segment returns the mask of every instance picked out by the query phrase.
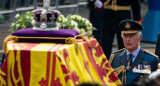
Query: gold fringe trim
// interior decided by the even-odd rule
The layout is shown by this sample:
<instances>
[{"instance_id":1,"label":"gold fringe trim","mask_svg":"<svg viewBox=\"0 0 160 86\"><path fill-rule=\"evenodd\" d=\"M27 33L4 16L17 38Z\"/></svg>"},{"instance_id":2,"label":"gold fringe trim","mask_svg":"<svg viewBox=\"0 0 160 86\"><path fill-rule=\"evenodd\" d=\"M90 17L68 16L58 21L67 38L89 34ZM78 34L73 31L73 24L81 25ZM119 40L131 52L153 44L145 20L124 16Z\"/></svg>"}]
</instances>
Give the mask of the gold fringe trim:
<instances>
[{"instance_id":1,"label":"gold fringe trim","mask_svg":"<svg viewBox=\"0 0 160 86\"><path fill-rule=\"evenodd\" d=\"M8 51L7 49L7 45L8 41L13 40L15 41L13 42L18 42L19 37L20 38L25 39L29 39L27 38L32 39L60 39L65 40L65 43L74 43L75 47L75 49L78 55L78 44L76 40L77 39L78 41L77 37L84 40L85 41L87 41L89 48L91 48L91 44L88 38L84 37L81 33L80 35L78 35L74 37L63 38L59 37L26 37L16 36L8 35L5 39L3 43L3 51L6 55Z\"/></svg>"},{"instance_id":2,"label":"gold fringe trim","mask_svg":"<svg viewBox=\"0 0 160 86\"><path fill-rule=\"evenodd\" d=\"M111 0L107 0L104 4L105 7L106 5L106 8Z\"/></svg>"},{"instance_id":3,"label":"gold fringe trim","mask_svg":"<svg viewBox=\"0 0 160 86\"><path fill-rule=\"evenodd\" d=\"M110 60L109 58L109 62L111 65L114 57L114 53L111 53Z\"/></svg>"},{"instance_id":4,"label":"gold fringe trim","mask_svg":"<svg viewBox=\"0 0 160 86\"><path fill-rule=\"evenodd\" d=\"M152 53L147 50L144 49L145 52L157 58L158 58L158 56Z\"/></svg>"},{"instance_id":5,"label":"gold fringe trim","mask_svg":"<svg viewBox=\"0 0 160 86\"><path fill-rule=\"evenodd\" d=\"M111 54L109 61L109 62L111 65L114 58L114 54L118 52L122 51L126 48L122 48L122 49L116 51L112 53Z\"/></svg>"},{"instance_id":6,"label":"gold fringe trim","mask_svg":"<svg viewBox=\"0 0 160 86\"><path fill-rule=\"evenodd\" d=\"M118 76L124 69L125 71L125 67L126 66L122 65L119 67L114 69L114 73Z\"/></svg>"},{"instance_id":7,"label":"gold fringe trim","mask_svg":"<svg viewBox=\"0 0 160 86\"><path fill-rule=\"evenodd\" d=\"M3 50L4 54L6 54L8 50L7 49L7 45L8 41L13 40L15 41L13 42L17 42L18 40L19 39L15 36L8 35L4 40L3 45Z\"/></svg>"},{"instance_id":8,"label":"gold fringe trim","mask_svg":"<svg viewBox=\"0 0 160 86\"><path fill-rule=\"evenodd\" d=\"M112 53L116 53L121 51L125 49L126 48L123 48L114 52Z\"/></svg>"}]
</instances>

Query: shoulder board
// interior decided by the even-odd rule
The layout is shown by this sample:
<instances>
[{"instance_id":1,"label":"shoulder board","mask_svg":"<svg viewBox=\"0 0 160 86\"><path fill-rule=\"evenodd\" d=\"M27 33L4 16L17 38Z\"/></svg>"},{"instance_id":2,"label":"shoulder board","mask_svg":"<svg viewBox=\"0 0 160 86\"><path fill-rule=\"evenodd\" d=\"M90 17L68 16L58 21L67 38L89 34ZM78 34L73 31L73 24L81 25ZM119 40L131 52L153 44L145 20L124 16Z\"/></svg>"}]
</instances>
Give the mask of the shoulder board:
<instances>
[{"instance_id":1,"label":"shoulder board","mask_svg":"<svg viewBox=\"0 0 160 86\"><path fill-rule=\"evenodd\" d=\"M112 52L109 60L109 62L111 65L114 57L114 53L116 53L124 50L125 48L118 50L114 52Z\"/></svg>"},{"instance_id":2,"label":"shoulder board","mask_svg":"<svg viewBox=\"0 0 160 86\"><path fill-rule=\"evenodd\" d=\"M112 53L116 53L124 50L126 48L123 48L114 52Z\"/></svg>"},{"instance_id":3,"label":"shoulder board","mask_svg":"<svg viewBox=\"0 0 160 86\"><path fill-rule=\"evenodd\" d=\"M145 52L157 58L158 58L158 56L152 53L147 50L144 49Z\"/></svg>"}]
</instances>

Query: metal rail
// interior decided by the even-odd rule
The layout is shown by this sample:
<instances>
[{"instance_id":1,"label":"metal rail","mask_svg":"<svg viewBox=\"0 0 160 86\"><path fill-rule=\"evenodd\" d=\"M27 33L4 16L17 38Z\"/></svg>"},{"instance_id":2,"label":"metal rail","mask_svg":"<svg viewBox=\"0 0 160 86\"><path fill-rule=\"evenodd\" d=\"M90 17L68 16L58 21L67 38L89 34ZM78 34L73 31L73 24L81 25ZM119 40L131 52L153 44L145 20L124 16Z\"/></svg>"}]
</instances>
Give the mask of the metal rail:
<instances>
[{"instance_id":1,"label":"metal rail","mask_svg":"<svg viewBox=\"0 0 160 86\"><path fill-rule=\"evenodd\" d=\"M35 4L34 6L26 7L17 8L10 10L6 10L0 11L0 14L5 14L12 13L20 11L25 11L32 10L38 8L43 8L41 7L37 7ZM88 3L86 2L80 2L76 4L67 5L53 6L49 7L52 9L60 9L71 8L75 8L80 6L81 5L85 5ZM80 0L78 0L78 1L79 1ZM77 11L78 11L78 10L77 9Z\"/></svg>"}]
</instances>

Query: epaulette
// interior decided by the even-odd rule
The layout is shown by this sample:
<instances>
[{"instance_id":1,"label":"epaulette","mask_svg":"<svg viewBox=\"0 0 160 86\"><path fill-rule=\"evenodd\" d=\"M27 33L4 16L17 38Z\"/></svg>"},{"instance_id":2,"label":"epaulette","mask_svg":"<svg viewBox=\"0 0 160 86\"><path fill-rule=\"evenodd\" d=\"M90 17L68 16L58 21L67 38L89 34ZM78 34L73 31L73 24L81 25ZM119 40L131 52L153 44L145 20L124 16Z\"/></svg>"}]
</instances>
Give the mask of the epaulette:
<instances>
[{"instance_id":1,"label":"epaulette","mask_svg":"<svg viewBox=\"0 0 160 86\"><path fill-rule=\"evenodd\" d=\"M109 61L110 65L112 62L114 57L114 53L116 53L124 50L126 48L122 48L122 49L116 51L112 53L111 54Z\"/></svg>"},{"instance_id":2,"label":"epaulette","mask_svg":"<svg viewBox=\"0 0 160 86\"><path fill-rule=\"evenodd\" d=\"M158 58L158 56L152 53L147 50L144 49L145 52L157 58Z\"/></svg>"},{"instance_id":3,"label":"epaulette","mask_svg":"<svg viewBox=\"0 0 160 86\"><path fill-rule=\"evenodd\" d=\"M116 53L124 50L126 48L123 48L114 52L112 53Z\"/></svg>"}]
</instances>

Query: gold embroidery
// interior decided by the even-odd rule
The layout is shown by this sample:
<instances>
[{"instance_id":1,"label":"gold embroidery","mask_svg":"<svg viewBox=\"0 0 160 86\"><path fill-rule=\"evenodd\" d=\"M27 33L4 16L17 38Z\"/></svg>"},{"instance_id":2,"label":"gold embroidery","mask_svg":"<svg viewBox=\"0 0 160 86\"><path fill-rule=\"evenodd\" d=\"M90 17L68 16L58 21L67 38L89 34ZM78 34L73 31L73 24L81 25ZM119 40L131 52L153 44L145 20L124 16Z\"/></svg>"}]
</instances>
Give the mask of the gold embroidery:
<instances>
[{"instance_id":1,"label":"gold embroidery","mask_svg":"<svg viewBox=\"0 0 160 86\"><path fill-rule=\"evenodd\" d=\"M127 28L125 29L130 29L131 27L129 23L127 22L125 26Z\"/></svg>"}]
</instances>

